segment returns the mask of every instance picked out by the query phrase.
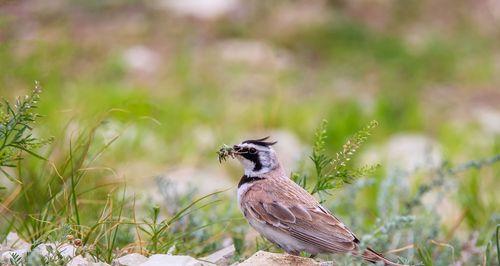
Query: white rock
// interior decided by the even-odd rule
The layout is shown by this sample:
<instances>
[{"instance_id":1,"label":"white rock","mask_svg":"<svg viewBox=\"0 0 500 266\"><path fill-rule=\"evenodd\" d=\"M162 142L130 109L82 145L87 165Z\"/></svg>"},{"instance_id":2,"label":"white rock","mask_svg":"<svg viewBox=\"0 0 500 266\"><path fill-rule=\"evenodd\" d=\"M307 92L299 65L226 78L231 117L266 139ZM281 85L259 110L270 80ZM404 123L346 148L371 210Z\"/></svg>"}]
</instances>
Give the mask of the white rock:
<instances>
[{"instance_id":1,"label":"white rock","mask_svg":"<svg viewBox=\"0 0 500 266\"><path fill-rule=\"evenodd\" d=\"M500 134L500 110L496 110L492 108L486 108L482 107L484 108L478 108L473 110L476 119L480 124L484 130L485 131L489 133L496 134Z\"/></svg>"},{"instance_id":2,"label":"white rock","mask_svg":"<svg viewBox=\"0 0 500 266\"><path fill-rule=\"evenodd\" d=\"M318 1L287 1L286 3L276 4L270 12L269 20L271 23L266 24L267 30L273 34L273 35L284 36L304 31L306 29L315 28L328 22L331 17L332 11L327 1L320 0Z\"/></svg>"},{"instance_id":3,"label":"white rock","mask_svg":"<svg viewBox=\"0 0 500 266\"><path fill-rule=\"evenodd\" d=\"M109 264L102 262L92 262L80 255L78 255L68 262L67 266L109 266Z\"/></svg>"},{"instance_id":4,"label":"white rock","mask_svg":"<svg viewBox=\"0 0 500 266\"><path fill-rule=\"evenodd\" d=\"M25 241L19 238L17 234L13 232L10 232L5 239L3 243L1 243L0 247L0 251L4 250L21 249L29 249L31 245Z\"/></svg>"},{"instance_id":5,"label":"white rock","mask_svg":"<svg viewBox=\"0 0 500 266\"><path fill-rule=\"evenodd\" d=\"M142 266L159 266L168 265L191 266L198 266L209 265L211 264L205 263L204 263L194 258L187 256L176 256L160 254L157 254L150 257L149 258L146 262L139 264Z\"/></svg>"},{"instance_id":6,"label":"white rock","mask_svg":"<svg viewBox=\"0 0 500 266\"><path fill-rule=\"evenodd\" d=\"M170 265L183 266L196 266L213 265L209 263L205 263L195 259L189 256L177 256L161 254L157 254L152 256L147 260L147 261L138 265L145 266L166 266Z\"/></svg>"},{"instance_id":7,"label":"white rock","mask_svg":"<svg viewBox=\"0 0 500 266\"><path fill-rule=\"evenodd\" d=\"M87 265L89 266L110 266L110 265L104 262L89 262L91 263Z\"/></svg>"},{"instance_id":8,"label":"white rock","mask_svg":"<svg viewBox=\"0 0 500 266\"><path fill-rule=\"evenodd\" d=\"M51 243L43 243L45 244L41 244L35 247L32 252L35 253L36 253L42 256L48 256L49 254L48 248L49 249L55 250L56 249L56 245Z\"/></svg>"},{"instance_id":9,"label":"white rock","mask_svg":"<svg viewBox=\"0 0 500 266\"><path fill-rule=\"evenodd\" d=\"M128 254L119 258L115 259L112 263L113 266L133 266L138 265L148 260L148 258L140 254L136 253L131 253L133 254Z\"/></svg>"},{"instance_id":10,"label":"white rock","mask_svg":"<svg viewBox=\"0 0 500 266\"><path fill-rule=\"evenodd\" d=\"M290 66L293 60L291 55L286 51L273 46L271 44L264 42L255 40L235 39L225 40L216 44L216 52L219 58L226 62L243 64L256 67L262 67L266 69L284 69Z\"/></svg>"},{"instance_id":11,"label":"white rock","mask_svg":"<svg viewBox=\"0 0 500 266\"><path fill-rule=\"evenodd\" d=\"M148 73L153 73L157 68L159 64L159 57L157 53L150 49L144 46L139 45L135 46L129 48L124 52L123 57L125 64L130 70L139 72Z\"/></svg>"},{"instance_id":12,"label":"white rock","mask_svg":"<svg viewBox=\"0 0 500 266\"><path fill-rule=\"evenodd\" d=\"M405 171L411 172L420 168L426 168L424 169L439 167L442 162L442 153L439 144L433 140L423 135L413 134L409 134L407 135L396 135L390 139L387 145L387 164L388 168L404 170Z\"/></svg>"},{"instance_id":13,"label":"white rock","mask_svg":"<svg viewBox=\"0 0 500 266\"><path fill-rule=\"evenodd\" d=\"M263 251L259 251L254 254L249 258L243 262L237 265L240 266L249 266L260 265L273 266L290 265L313 266L317 266L321 264L310 258L307 258L295 256L287 254L282 254L272 253Z\"/></svg>"},{"instance_id":14,"label":"white rock","mask_svg":"<svg viewBox=\"0 0 500 266\"><path fill-rule=\"evenodd\" d=\"M373 164L380 163L386 165L389 172L392 172L396 170L410 173L420 169L427 169L439 167L442 163L443 157L440 145L432 139L424 135L416 134L400 134L392 137L385 145L378 147L372 147L362 154L362 160L363 164Z\"/></svg>"},{"instance_id":15,"label":"white rock","mask_svg":"<svg viewBox=\"0 0 500 266\"><path fill-rule=\"evenodd\" d=\"M212 19L226 14L232 11L236 8L238 4L238 0L184 0L180 1L176 0L159 0L160 5L180 15L188 16L192 16L201 19Z\"/></svg>"},{"instance_id":16,"label":"white rock","mask_svg":"<svg viewBox=\"0 0 500 266\"><path fill-rule=\"evenodd\" d=\"M37 253L43 256L49 256L50 254L48 249L52 248L54 250L58 249L56 250L64 257L74 257L75 255L76 248L72 245L68 244L57 245L53 243L44 243L46 244L41 244L36 247L32 252Z\"/></svg>"},{"instance_id":17,"label":"white rock","mask_svg":"<svg viewBox=\"0 0 500 266\"><path fill-rule=\"evenodd\" d=\"M79 255L71 259L67 265L68 266L87 266L91 263L89 261L80 255Z\"/></svg>"},{"instance_id":18,"label":"white rock","mask_svg":"<svg viewBox=\"0 0 500 266\"><path fill-rule=\"evenodd\" d=\"M59 245L58 250L62 256L69 257L74 257L75 255L76 249L77 248L72 245L68 244L64 244L60 246Z\"/></svg>"},{"instance_id":19,"label":"white rock","mask_svg":"<svg viewBox=\"0 0 500 266\"><path fill-rule=\"evenodd\" d=\"M335 261L321 261L323 262L319 262L319 266L334 266L337 265L333 262Z\"/></svg>"},{"instance_id":20,"label":"white rock","mask_svg":"<svg viewBox=\"0 0 500 266\"><path fill-rule=\"evenodd\" d=\"M201 260L205 261L219 265L229 265L230 260L233 255L234 255L235 249L234 245L232 243L231 245L224 248L215 252L210 255L203 258Z\"/></svg>"}]
</instances>

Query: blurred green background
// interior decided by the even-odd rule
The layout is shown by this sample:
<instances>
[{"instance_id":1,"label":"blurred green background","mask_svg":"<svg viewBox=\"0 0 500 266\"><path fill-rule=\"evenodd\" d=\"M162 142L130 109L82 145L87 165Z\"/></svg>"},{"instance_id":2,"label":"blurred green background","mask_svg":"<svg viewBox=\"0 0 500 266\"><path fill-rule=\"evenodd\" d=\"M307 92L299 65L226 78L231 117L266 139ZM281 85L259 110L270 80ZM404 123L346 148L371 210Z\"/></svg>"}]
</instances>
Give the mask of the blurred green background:
<instances>
[{"instance_id":1,"label":"blurred green background","mask_svg":"<svg viewBox=\"0 0 500 266\"><path fill-rule=\"evenodd\" d=\"M44 90L38 112L43 115L36 129L37 135L63 142L78 130L95 126L103 120L97 134L103 142L119 135L119 139L99 159L99 165L113 168L116 174L106 177L123 179L141 194L157 189L153 177L166 173L181 183L183 176L192 183L213 184L203 191L233 187L241 172L237 165L217 166L215 152L219 146L268 135L279 141L278 150L284 153L289 170L302 169L315 131L322 119L329 120L327 149L333 153L340 149L347 138L373 119L380 124L356 159L356 164L379 163L383 166L377 175L380 182L397 169L410 172L416 169L489 157L500 153L500 2L484 0L438 1L397 0L261 1L223 0L75 1L0 1L0 94L8 99L25 94L39 81ZM500 210L499 169L498 163L492 168L467 174L454 182L456 186L448 206L454 214L444 226L449 229L465 211L464 240L481 226L492 226ZM375 203L358 203L359 210L376 208ZM338 206L341 217L348 220L352 213ZM412 186L426 179L424 175L407 181ZM368 219L366 227L376 222Z\"/></svg>"}]
</instances>

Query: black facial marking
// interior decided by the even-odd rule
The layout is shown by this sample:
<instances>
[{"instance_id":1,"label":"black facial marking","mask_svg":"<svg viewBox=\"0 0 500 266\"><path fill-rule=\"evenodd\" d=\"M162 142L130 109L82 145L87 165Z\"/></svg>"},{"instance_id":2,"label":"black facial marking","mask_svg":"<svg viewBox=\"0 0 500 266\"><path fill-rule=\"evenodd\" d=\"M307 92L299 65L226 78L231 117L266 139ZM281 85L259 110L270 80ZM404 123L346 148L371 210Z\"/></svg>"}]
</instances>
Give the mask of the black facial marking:
<instances>
[{"instance_id":1,"label":"black facial marking","mask_svg":"<svg viewBox=\"0 0 500 266\"><path fill-rule=\"evenodd\" d=\"M256 181L264 179L263 177L251 176L243 175L238 184L238 189L241 186L246 183L250 183Z\"/></svg>"},{"instance_id":2,"label":"black facial marking","mask_svg":"<svg viewBox=\"0 0 500 266\"><path fill-rule=\"evenodd\" d=\"M258 171L262 169L262 165L260 161L259 154L257 153L252 153L246 152L241 154L243 157L253 162L255 166L254 167L253 171Z\"/></svg>"},{"instance_id":3,"label":"black facial marking","mask_svg":"<svg viewBox=\"0 0 500 266\"><path fill-rule=\"evenodd\" d=\"M242 142L244 143L253 144L255 145L267 147L271 146L277 143L277 141L272 142L264 141L267 140L269 137L270 136L263 138L255 140L247 140Z\"/></svg>"}]
</instances>

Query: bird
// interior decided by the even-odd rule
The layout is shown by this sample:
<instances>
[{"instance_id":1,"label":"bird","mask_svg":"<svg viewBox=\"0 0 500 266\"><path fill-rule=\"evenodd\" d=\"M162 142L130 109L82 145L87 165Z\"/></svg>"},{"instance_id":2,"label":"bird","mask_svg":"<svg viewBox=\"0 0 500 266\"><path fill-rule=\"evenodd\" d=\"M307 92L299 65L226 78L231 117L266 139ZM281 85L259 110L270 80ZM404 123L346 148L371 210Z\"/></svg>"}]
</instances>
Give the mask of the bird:
<instances>
[{"instance_id":1,"label":"bird","mask_svg":"<svg viewBox=\"0 0 500 266\"><path fill-rule=\"evenodd\" d=\"M277 154L272 147L277 141L268 141L269 137L259 139L247 140L235 145L222 147L219 151L219 161L225 160L229 157L237 159L243 165L244 173L238 184L237 197L239 207L247 221L257 232L289 254L297 256L304 251L314 256L325 253L350 253L372 263L387 265L400 265L389 260L379 253L370 248L360 250L360 241L348 227L318 202L316 198L289 178L279 161Z\"/></svg>"}]
</instances>

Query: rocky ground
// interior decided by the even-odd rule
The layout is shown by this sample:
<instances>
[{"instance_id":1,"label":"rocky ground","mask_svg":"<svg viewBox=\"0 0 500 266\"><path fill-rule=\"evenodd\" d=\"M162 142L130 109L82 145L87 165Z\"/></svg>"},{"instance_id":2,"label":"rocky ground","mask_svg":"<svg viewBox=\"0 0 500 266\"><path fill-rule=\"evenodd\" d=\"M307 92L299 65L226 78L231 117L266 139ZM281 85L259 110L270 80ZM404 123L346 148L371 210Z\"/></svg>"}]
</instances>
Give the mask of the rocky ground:
<instances>
[{"instance_id":1,"label":"rocky ground","mask_svg":"<svg viewBox=\"0 0 500 266\"><path fill-rule=\"evenodd\" d=\"M283 254L272 253L263 251L259 251L247 259L241 262L233 262L233 257L235 250L234 245L230 245L208 256L201 258L195 258L183 255L159 254L155 254L148 257L137 253L132 253L124 255L112 261L111 265L116 266L149 266L172 265L198 266L221 265L238 265L242 266L261 265L304 265L308 266L319 265L333 265L332 262L318 262L312 259ZM41 244L31 250L32 245L21 239L14 233L10 233L4 242L0 245L1 265L15 265L15 258L24 258L27 256L41 256L47 259L51 259L57 258L58 262L67 261L67 265L72 266L104 266L109 264L101 261L97 261L89 256L77 254L78 246L71 244L63 244L53 243ZM58 253L60 257L53 255Z\"/></svg>"}]
</instances>

